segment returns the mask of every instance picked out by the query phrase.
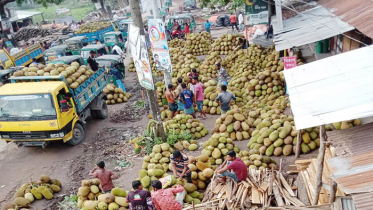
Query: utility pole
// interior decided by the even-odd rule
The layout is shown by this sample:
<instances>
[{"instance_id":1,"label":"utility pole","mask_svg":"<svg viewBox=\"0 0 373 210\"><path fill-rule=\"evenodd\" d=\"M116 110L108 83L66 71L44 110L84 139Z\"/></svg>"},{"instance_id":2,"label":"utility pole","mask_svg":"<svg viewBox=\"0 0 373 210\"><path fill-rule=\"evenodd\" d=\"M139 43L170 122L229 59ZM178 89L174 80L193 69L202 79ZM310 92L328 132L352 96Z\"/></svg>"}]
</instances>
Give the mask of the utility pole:
<instances>
[{"instance_id":1,"label":"utility pole","mask_svg":"<svg viewBox=\"0 0 373 210\"><path fill-rule=\"evenodd\" d=\"M153 11L153 15L155 19L161 19L158 8L159 8L158 5L158 0L151 0L152 2ZM171 84L171 78L170 73L168 69L167 68L164 72L164 79L166 88L168 89L168 85Z\"/></svg>"},{"instance_id":2,"label":"utility pole","mask_svg":"<svg viewBox=\"0 0 373 210\"><path fill-rule=\"evenodd\" d=\"M146 89L146 93L153 116L154 120L158 121L158 128L157 135L163 139L164 141L166 140L166 136L164 130L159 108L158 101L156 95L156 91L154 90L150 90ZM129 0L130 10L131 8L131 14L133 21L134 25L140 28L140 35L145 35L144 30L139 1L140 0Z\"/></svg>"}]
</instances>

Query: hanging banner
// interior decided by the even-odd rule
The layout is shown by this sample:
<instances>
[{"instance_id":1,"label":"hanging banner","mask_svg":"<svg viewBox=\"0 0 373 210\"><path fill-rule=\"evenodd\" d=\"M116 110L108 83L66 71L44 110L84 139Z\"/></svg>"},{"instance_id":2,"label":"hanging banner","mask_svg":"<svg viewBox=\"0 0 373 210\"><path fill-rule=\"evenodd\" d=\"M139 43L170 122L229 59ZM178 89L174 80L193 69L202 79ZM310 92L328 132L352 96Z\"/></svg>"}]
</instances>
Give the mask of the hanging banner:
<instances>
[{"instance_id":1,"label":"hanging banner","mask_svg":"<svg viewBox=\"0 0 373 210\"><path fill-rule=\"evenodd\" d=\"M148 22L149 37L152 50L153 54L153 58L156 66L156 69L162 71L168 70L169 72L173 71L171 69L171 61L168 48L166 35L165 33L165 29L163 21L160 19L149 19Z\"/></svg>"},{"instance_id":2,"label":"hanging banner","mask_svg":"<svg viewBox=\"0 0 373 210\"><path fill-rule=\"evenodd\" d=\"M268 14L269 16L268 7L268 1L266 0L246 0L245 3L246 25L269 24L268 23Z\"/></svg>"},{"instance_id":3,"label":"hanging banner","mask_svg":"<svg viewBox=\"0 0 373 210\"><path fill-rule=\"evenodd\" d=\"M149 57L146 44L145 37L146 36L141 35L140 37L140 29L134 25L130 23L129 32L129 45L131 56L133 59L138 78L141 86L147 89L154 90L154 85L152 77L151 66L150 67Z\"/></svg>"}]
</instances>

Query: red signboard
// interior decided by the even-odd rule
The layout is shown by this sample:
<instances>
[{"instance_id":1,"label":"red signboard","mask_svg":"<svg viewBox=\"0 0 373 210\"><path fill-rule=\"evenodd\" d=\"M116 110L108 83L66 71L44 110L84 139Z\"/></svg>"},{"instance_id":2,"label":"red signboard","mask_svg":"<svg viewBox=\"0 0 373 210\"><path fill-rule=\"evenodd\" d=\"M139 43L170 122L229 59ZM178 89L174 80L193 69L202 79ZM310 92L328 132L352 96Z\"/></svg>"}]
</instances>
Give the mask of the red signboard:
<instances>
[{"instance_id":1,"label":"red signboard","mask_svg":"<svg viewBox=\"0 0 373 210\"><path fill-rule=\"evenodd\" d=\"M284 65L284 69L288 70L289 69L293 68L297 66L297 57L295 56L291 56L289 57L284 57L283 59Z\"/></svg>"}]
</instances>

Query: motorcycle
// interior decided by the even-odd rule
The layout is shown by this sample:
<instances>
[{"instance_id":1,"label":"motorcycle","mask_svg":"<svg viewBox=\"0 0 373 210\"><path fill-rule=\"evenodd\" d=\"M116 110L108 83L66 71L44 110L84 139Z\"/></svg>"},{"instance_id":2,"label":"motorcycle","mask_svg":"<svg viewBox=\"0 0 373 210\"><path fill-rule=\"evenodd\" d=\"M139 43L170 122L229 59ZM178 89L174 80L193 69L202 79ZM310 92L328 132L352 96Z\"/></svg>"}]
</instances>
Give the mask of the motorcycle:
<instances>
[{"instance_id":1,"label":"motorcycle","mask_svg":"<svg viewBox=\"0 0 373 210\"><path fill-rule=\"evenodd\" d=\"M183 31L175 30L173 30L171 34L171 39L173 39L177 38L185 40L185 33L184 29Z\"/></svg>"}]
</instances>

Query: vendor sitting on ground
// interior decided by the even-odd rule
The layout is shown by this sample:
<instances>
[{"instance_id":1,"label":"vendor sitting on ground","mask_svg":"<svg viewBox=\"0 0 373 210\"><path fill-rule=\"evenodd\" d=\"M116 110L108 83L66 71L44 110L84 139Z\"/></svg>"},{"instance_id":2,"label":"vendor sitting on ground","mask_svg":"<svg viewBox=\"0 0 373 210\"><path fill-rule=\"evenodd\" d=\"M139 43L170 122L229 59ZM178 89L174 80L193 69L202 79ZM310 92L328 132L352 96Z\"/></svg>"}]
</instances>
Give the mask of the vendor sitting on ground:
<instances>
[{"instance_id":1,"label":"vendor sitting on ground","mask_svg":"<svg viewBox=\"0 0 373 210\"><path fill-rule=\"evenodd\" d=\"M226 159L221 166L219 166L216 170L219 175L217 181L221 183L225 183L227 177L232 179L237 182L245 180L248 177L247 168L244 162L238 157L236 157L236 155L235 151L229 151L227 154Z\"/></svg>"},{"instance_id":2,"label":"vendor sitting on ground","mask_svg":"<svg viewBox=\"0 0 373 210\"><path fill-rule=\"evenodd\" d=\"M192 183L191 175L191 171L188 166L188 163L189 161L187 156L180 153L182 152L178 151L174 151L174 153L170 156L170 160L172 165L172 170L175 177L178 177L182 182L184 177L187 179L188 183Z\"/></svg>"}]
</instances>

